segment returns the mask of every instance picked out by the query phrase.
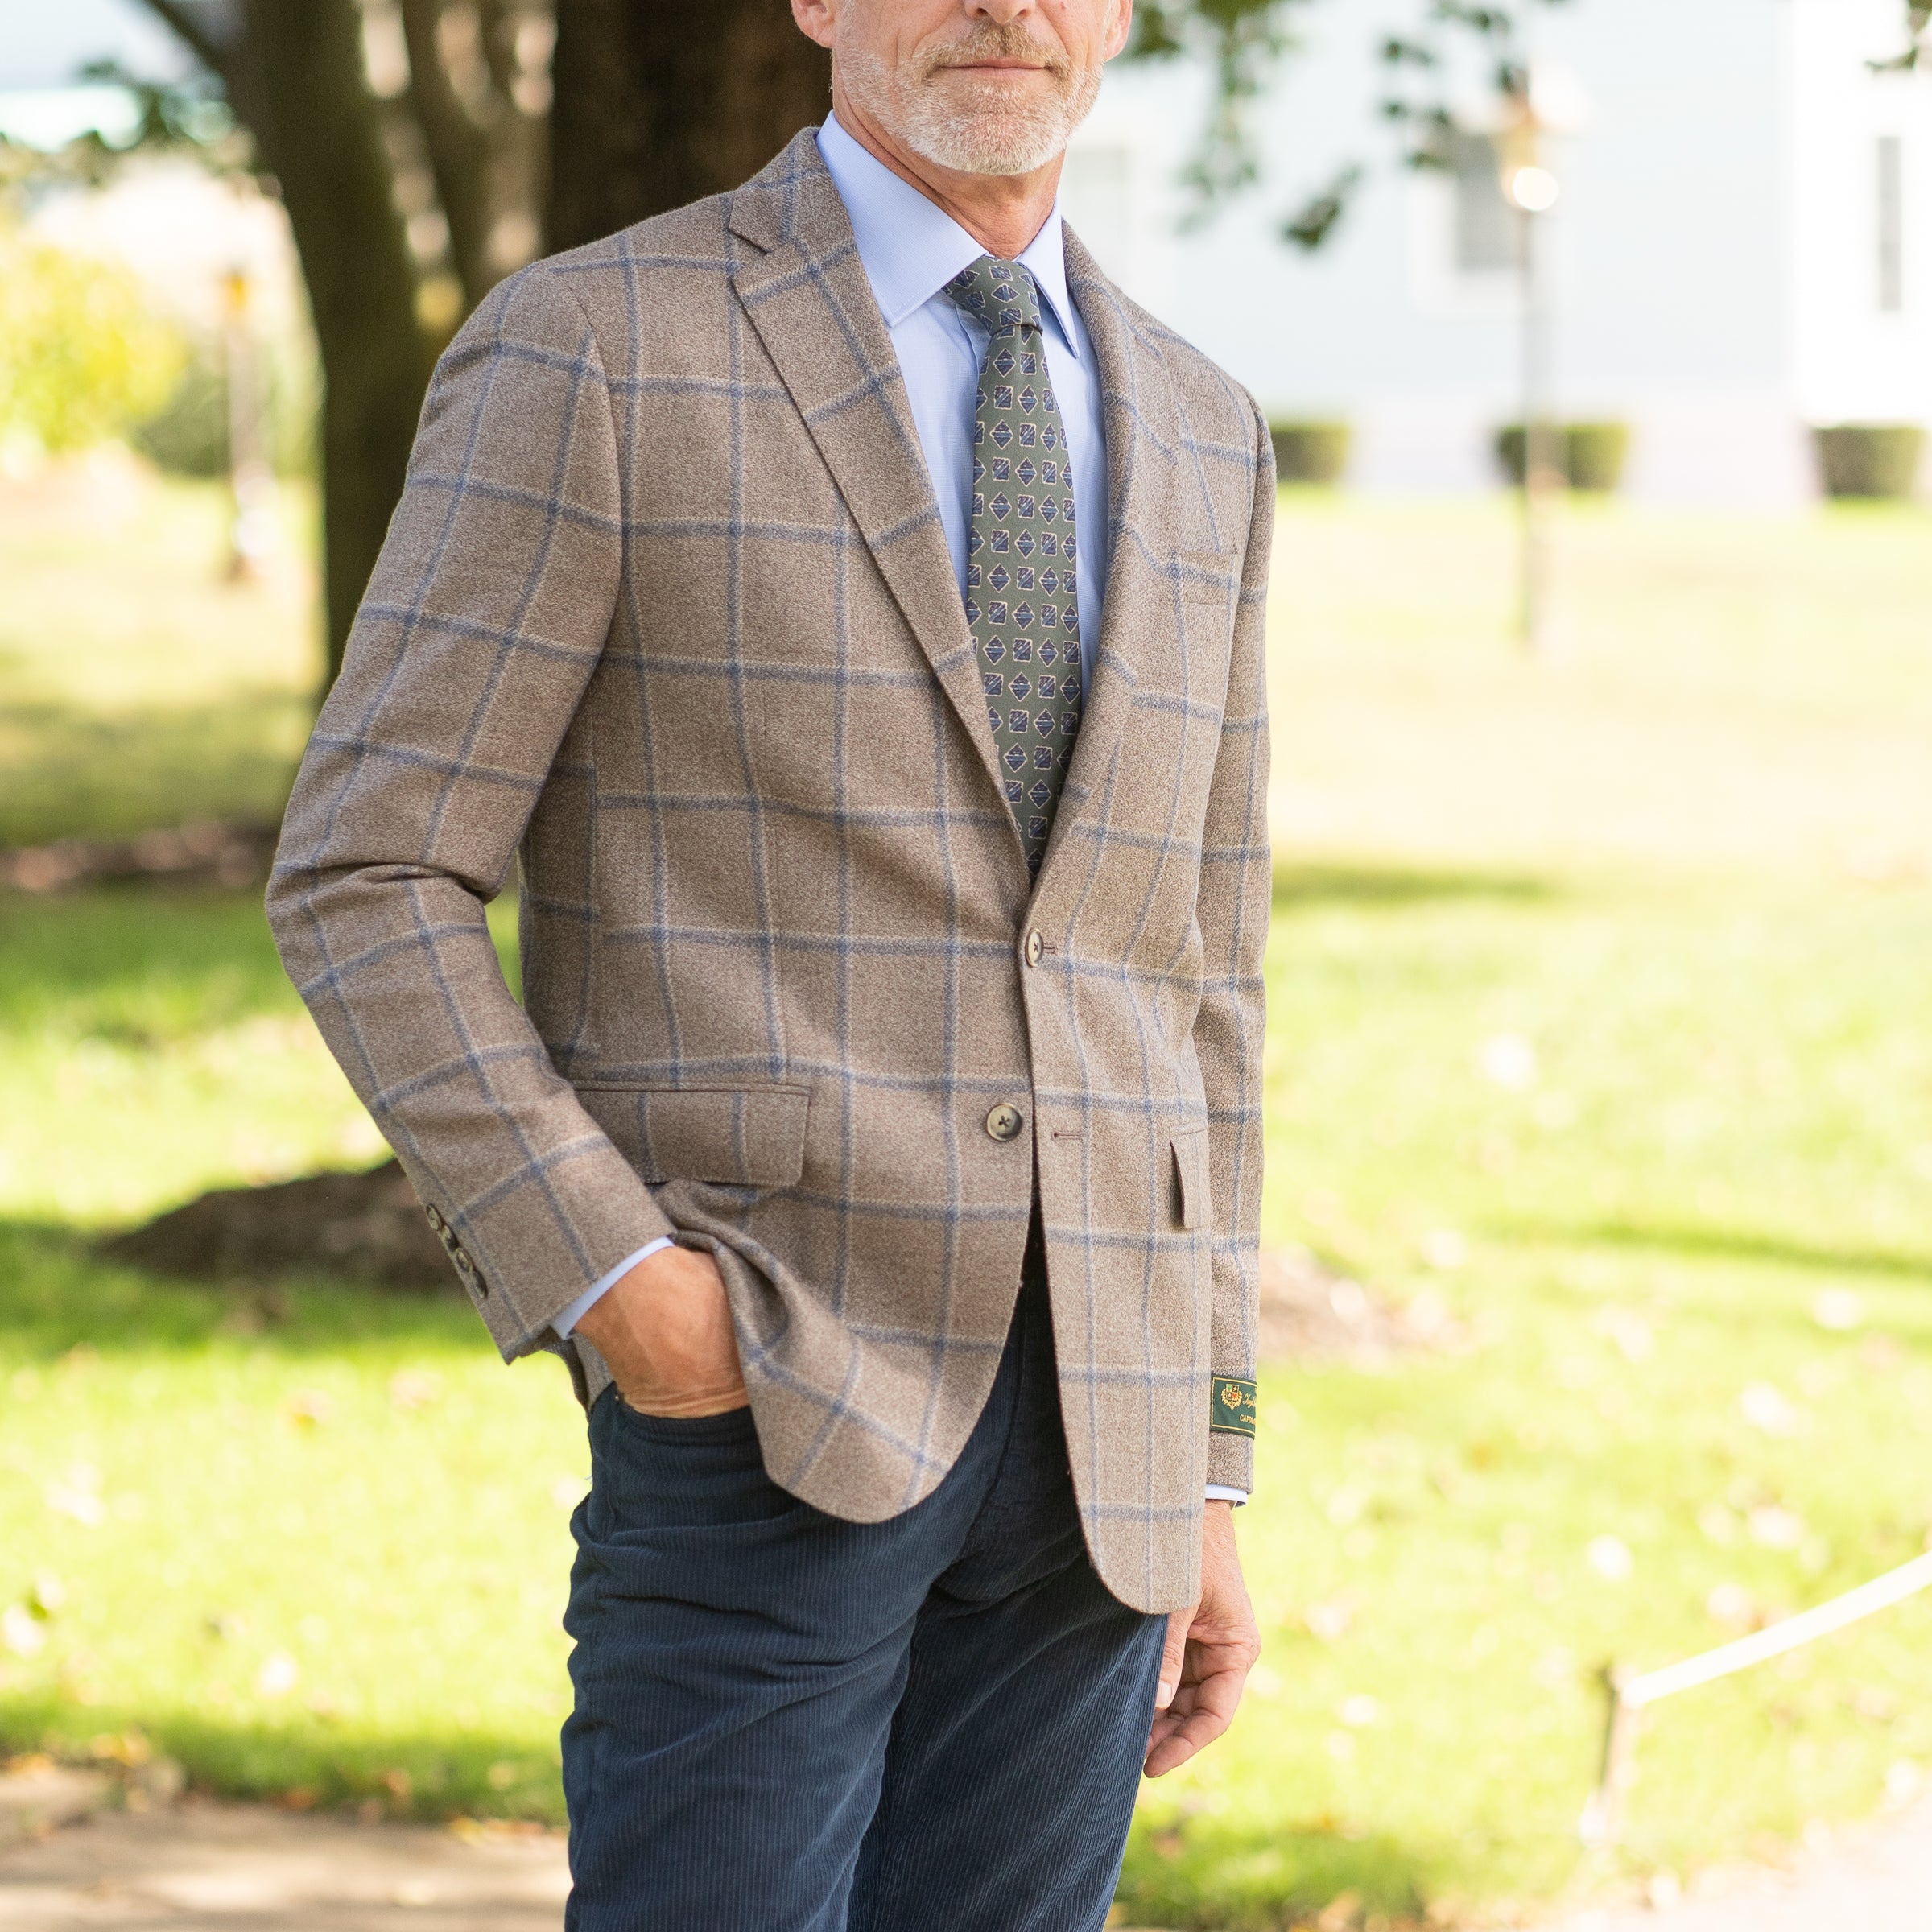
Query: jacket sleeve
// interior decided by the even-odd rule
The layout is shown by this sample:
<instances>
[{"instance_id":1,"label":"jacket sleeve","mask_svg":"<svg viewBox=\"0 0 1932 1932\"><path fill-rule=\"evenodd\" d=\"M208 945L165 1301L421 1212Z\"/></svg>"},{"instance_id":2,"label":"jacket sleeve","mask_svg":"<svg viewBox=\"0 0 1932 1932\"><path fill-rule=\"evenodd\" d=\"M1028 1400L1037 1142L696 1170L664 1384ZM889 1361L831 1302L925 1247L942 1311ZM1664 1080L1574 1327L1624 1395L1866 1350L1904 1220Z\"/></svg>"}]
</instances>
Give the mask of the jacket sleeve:
<instances>
[{"instance_id":1,"label":"jacket sleeve","mask_svg":"<svg viewBox=\"0 0 1932 1932\"><path fill-rule=\"evenodd\" d=\"M617 450L609 389L588 317L555 270L541 263L493 291L441 359L427 396L402 497L295 782L268 893L268 914L284 963L335 1056L399 1158L506 1360L543 1344L550 1322L623 1257L672 1229L646 1187L584 1110L504 981L486 919L603 650L617 597L622 538Z\"/></svg>"},{"instance_id":2,"label":"jacket sleeve","mask_svg":"<svg viewBox=\"0 0 1932 1932\"><path fill-rule=\"evenodd\" d=\"M1203 988L1193 1034L1208 1113L1213 1229L1211 1368L1216 1376L1251 1381L1255 1373L1258 1280L1258 1232L1263 1163L1261 1088L1265 1007L1263 963L1273 889L1267 822L1269 747L1266 705L1266 600L1276 506L1275 473L1271 443L1257 411L1255 491L1236 613L1220 741L1207 808L1197 918L1203 947ZM1244 1490L1253 1490L1253 1439L1217 1429L1210 1434L1207 1480Z\"/></svg>"}]
</instances>

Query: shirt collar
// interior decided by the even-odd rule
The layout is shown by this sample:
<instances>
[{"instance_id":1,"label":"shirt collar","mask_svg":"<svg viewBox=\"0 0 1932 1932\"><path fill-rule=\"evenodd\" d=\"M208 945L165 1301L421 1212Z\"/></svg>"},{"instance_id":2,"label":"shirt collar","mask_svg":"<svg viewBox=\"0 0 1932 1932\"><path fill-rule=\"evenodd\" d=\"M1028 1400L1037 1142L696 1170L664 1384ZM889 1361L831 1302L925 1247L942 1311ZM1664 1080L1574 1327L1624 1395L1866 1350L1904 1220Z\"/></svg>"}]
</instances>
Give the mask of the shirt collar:
<instances>
[{"instance_id":1,"label":"shirt collar","mask_svg":"<svg viewBox=\"0 0 1932 1932\"><path fill-rule=\"evenodd\" d=\"M822 158L847 210L861 259L889 329L896 328L987 251L946 213L871 154L842 127L835 116L828 116L816 135ZM1017 259L1028 269L1065 345L1078 360L1080 352L1066 282L1062 221L1058 200L1042 230Z\"/></svg>"}]
</instances>

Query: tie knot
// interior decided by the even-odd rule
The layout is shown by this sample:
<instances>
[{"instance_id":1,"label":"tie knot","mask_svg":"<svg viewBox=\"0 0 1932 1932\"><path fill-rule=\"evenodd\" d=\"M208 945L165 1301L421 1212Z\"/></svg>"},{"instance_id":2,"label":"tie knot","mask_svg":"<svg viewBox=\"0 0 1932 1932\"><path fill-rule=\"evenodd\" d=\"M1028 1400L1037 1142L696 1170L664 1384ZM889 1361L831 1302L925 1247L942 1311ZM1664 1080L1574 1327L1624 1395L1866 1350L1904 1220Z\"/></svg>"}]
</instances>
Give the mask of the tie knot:
<instances>
[{"instance_id":1,"label":"tie knot","mask_svg":"<svg viewBox=\"0 0 1932 1932\"><path fill-rule=\"evenodd\" d=\"M1042 325L1038 293L1030 273L1019 263L986 254L946 283L946 292L961 308L980 320L994 338L1013 336L1026 328L1039 330Z\"/></svg>"}]
</instances>

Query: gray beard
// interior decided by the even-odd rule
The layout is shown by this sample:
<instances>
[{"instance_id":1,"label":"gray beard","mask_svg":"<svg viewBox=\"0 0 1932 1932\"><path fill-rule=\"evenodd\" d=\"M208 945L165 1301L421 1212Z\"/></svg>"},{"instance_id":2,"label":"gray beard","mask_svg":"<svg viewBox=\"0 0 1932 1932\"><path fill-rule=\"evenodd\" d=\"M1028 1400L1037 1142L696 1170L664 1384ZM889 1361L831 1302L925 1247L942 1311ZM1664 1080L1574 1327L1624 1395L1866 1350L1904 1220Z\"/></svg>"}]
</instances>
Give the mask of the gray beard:
<instances>
[{"instance_id":1,"label":"gray beard","mask_svg":"<svg viewBox=\"0 0 1932 1932\"><path fill-rule=\"evenodd\" d=\"M1008 100L996 94L997 83L966 83L992 96L984 106L956 108L940 97L931 82L919 82L870 53L848 52L839 63L847 92L898 140L916 155L956 172L1008 177L1033 172L1063 152L1074 131L1091 110L1103 76L1098 66L1077 72L1065 91L1049 99Z\"/></svg>"}]
</instances>

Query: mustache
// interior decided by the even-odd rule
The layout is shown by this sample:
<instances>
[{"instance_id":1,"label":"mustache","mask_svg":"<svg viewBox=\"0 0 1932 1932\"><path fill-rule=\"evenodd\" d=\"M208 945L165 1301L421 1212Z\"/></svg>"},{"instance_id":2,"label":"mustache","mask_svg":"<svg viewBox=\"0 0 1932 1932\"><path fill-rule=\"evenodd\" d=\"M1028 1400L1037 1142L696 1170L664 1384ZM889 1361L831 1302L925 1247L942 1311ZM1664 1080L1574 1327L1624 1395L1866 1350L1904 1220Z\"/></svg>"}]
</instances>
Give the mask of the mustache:
<instances>
[{"instance_id":1,"label":"mustache","mask_svg":"<svg viewBox=\"0 0 1932 1932\"><path fill-rule=\"evenodd\" d=\"M918 59L918 77L922 82L944 68L973 65L993 60L1022 60L1041 68L1060 79L1070 73L1072 64L1064 51L1034 38L1017 23L981 22L964 36L924 51Z\"/></svg>"}]
</instances>

